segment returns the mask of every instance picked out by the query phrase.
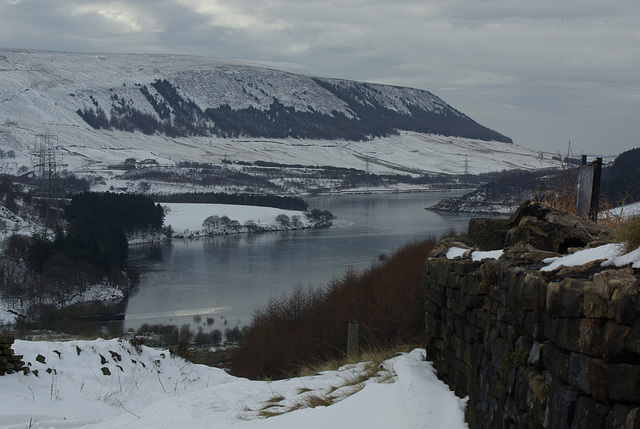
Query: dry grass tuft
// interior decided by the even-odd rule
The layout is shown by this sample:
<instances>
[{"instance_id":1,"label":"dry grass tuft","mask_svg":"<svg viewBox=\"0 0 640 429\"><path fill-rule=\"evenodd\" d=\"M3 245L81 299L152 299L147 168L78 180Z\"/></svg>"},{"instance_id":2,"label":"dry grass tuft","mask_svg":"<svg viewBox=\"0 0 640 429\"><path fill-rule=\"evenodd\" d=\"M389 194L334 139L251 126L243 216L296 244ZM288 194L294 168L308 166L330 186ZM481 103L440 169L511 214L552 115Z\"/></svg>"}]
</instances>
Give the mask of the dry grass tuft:
<instances>
[{"instance_id":1,"label":"dry grass tuft","mask_svg":"<svg viewBox=\"0 0 640 429\"><path fill-rule=\"evenodd\" d=\"M404 345L393 348L381 349L373 349L365 350L355 357L349 359L345 358L339 359L332 359L322 362L318 362L300 367L293 376L301 377L315 375L327 371L334 371L346 365L350 365L357 364L361 362L366 362L367 372L377 373L380 365L385 361L401 353L407 353L414 349L423 346L415 344L413 345Z\"/></svg>"},{"instance_id":2,"label":"dry grass tuft","mask_svg":"<svg viewBox=\"0 0 640 429\"><path fill-rule=\"evenodd\" d=\"M626 221L619 223L615 229L616 233L616 241L623 243L625 253L630 252L640 247L640 217L634 217L626 220Z\"/></svg>"},{"instance_id":3,"label":"dry grass tuft","mask_svg":"<svg viewBox=\"0 0 640 429\"><path fill-rule=\"evenodd\" d=\"M283 414L290 411L288 410L274 410L276 411L269 409L263 409L259 411L258 410L257 416L261 418L268 418L278 416Z\"/></svg>"},{"instance_id":4,"label":"dry grass tuft","mask_svg":"<svg viewBox=\"0 0 640 429\"><path fill-rule=\"evenodd\" d=\"M362 390L368 381L380 383L392 383L395 379L395 372L384 367L383 362L401 353L408 352L419 346L407 345L392 349L374 350L365 351L356 358L337 360L332 360L300 369L299 374L314 375L324 371L346 370L349 375L349 365L361 365L350 375L344 376L341 382L323 390L315 390L305 387L298 389L299 398L287 404L287 399L280 395L275 394L270 398L263 402L261 408L256 410L244 410L256 417L263 418L269 418L305 408L313 408L332 405ZM250 419L247 415L242 419Z\"/></svg>"},{"instance_id":5,"label":"dry grass tuft","mask_svg":"<svg viewBox=\"0 0 640 429\"><path fill-rule=\"evenodd\" d=\"M307 395L304 400L305 405L309 408L315 408L321 406L329 406L335 403L337 398L329 395Z\"/></svg>"}]
</instances>

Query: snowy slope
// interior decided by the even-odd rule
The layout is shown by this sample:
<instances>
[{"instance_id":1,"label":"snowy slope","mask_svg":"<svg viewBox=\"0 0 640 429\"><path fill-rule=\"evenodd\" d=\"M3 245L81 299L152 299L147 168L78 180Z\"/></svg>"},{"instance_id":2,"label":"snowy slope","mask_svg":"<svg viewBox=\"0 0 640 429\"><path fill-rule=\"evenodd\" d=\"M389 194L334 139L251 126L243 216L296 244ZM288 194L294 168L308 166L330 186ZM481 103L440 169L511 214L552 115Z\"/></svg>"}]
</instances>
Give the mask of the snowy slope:
<instances>
[{"instance_id":1,"label":"snowy slope","mask_svg":"<svg viewBox=\"0 0 640 429\"><path fill-rule=\"evenodd\" d=\"M254 381L233 377L219 369L189 363L164 351L143 346L136 348L126 341L108 340L56 342L18 341L12 347L37 375L12 374L0 378L0 428L75 428L82 427L105 428L179 427L198 428L225 428L236 427L263 428L304 427L309 429L333 427L404 428L464 428L464 401L456 397L436 376L431 364L424 359L424 350L417 350L386 361L377 376L366 381L363 389L350 396L357 389L353 381L365 371L366 364L351 365L310 376L279 381ZM313 398L326 398L330 396L336 399L334 405L309 408ZM262 417L268 412L281 415L268 418Z\"/></svg>"},{"instance_id":2,"label":"snowy slope","mask_svg":"<svg viewBox=\"0 0 640 429\"><path fill-rule=\"evenodd\" d=\"M150 135L92 128L77 114L77 110L99 106L108 111L115 95L145 114L158 116L140 91L140 85L147 85L154 97L158 92L149 84L158 79L167 79L202 108L225 104L238 109L251 106L264 110L277 98L280 102L299 111L315 111L326 114L336 111L348 117L354 113L347 104L308 76L284 72L263 66L217 59L171 55L82 54L0 49L0 149L15 156L0 158L0 172L16 173L30 168L37 134L49 133L58 139L62 163L68 171L103 172L109 164L122 163L126 158L155 159L162 165L171 165L180 161L219 163L225 159L236 161L271 161L285 164L326 165L366 170L375 173L476 173L515 168L538 168L556 165L549 155L506 143L406 132L395 136L376 138L371 141L317 140L251 138L185 137L173 138L158 134ZM417 89L323 79L337 88L356 87L363 103L379 105L389 110L407 114L412 107L423 111L465 116L431 93Z\"/></svg>"}]
</instances>

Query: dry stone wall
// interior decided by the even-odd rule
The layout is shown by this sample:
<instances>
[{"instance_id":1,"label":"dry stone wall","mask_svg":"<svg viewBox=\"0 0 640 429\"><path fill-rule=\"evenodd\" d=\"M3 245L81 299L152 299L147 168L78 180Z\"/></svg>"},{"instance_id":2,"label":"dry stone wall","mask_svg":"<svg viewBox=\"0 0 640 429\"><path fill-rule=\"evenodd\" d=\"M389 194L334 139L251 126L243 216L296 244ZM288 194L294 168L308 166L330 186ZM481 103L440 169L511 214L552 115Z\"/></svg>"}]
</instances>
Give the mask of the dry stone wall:
<instances>
[{"instance_id":1,"label":"dry stone wall","mask_svg":"<svg viewBox=\"0 0 640 429\"><path fill-rule=\"evenodd\" d=\"M20 371L26 373L29 371L22 360L23 356L14 354L12 347L14 341L12 337L4 336L0 335L0 376L4 376L6 374L10 374Z\"/></svg>"},{"instance_id":2,"label":"dry stone wall","mask_svg":"<svg viewBox=\"0 0 640 429\"><path fill-rule=\"evenodd\" d=\"M529 427L534 428L640 428L640 282L631 268L576 271L567 276L561 272L545 275L521 260L494 260L475 262L468 259L453 260L442 257L431 257L426 262L425 290L427 358L433 362L439 376L460 396L468 396L467 420L471 428Z\"/></svg>"}]
</instances>

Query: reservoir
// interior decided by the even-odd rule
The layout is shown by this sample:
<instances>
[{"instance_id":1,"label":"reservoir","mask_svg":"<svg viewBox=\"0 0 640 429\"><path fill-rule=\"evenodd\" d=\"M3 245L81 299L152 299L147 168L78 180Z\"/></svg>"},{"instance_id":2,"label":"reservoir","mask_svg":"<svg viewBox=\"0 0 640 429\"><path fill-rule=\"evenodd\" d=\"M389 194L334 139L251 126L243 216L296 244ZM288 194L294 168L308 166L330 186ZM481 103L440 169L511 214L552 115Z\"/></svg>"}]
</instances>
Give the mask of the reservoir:
<instances>
[{"instance_id":1,"label":"reservoir","mask_svg":"<svg viewBox=\"0 0 640 429\"><path fill-rule=\"evenodd\" d=\"M310 209L330 210L337 218L332 227L327 228L260 234L246 234L189 239L176 239L164 244L136 246L130 248L130 263L140 271L140 283L128 300L125 317L125 329L136 329L144 323L181 325L190 324L192 329L201 327L205 330L241 327L249 323L253 312L268 302L271 297L279 297L297 287L321 287L333 278L341 276L348 269L361 271L408 242L442 234L453 227L458 231L465 230L472 214L442 213L424 210L442 199L461 195L462 191L449 192L407 193L328 196L306 198Z\"/></svg>"}]
</instances>

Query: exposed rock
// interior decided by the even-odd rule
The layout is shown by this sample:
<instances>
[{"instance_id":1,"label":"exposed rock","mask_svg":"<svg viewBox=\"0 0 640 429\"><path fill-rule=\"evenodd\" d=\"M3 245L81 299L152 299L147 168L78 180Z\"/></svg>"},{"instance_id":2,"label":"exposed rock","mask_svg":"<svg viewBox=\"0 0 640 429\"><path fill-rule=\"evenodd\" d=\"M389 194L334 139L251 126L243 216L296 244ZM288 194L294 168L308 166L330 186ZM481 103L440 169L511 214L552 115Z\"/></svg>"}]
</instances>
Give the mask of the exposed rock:
<instances>
[{"instance_id":1,"label":"exposed rock","mask_svg":"<svg viewBox=\"0 0 640 429\"><path fill-rule=\"evenodd\" d=\"M510 227L508 219L480 218L482 219L471 219L469 222L468 231L468 235L476 244L479 249L485 251L500 249L504 248L507 233Z\"/></svg>"},{"instance_id":2,"label":"exposed rock","mask_svg":"<svg viewBox=\"0 0 640 429\"><path fill-rule=\"evenodd\" d=\"M473 250L472 246L468 241L461 237L450 238L444 239L438 242L432 251L430 252L429 257L439 258L440 257L445 257L449 249L449 248L456 247L464 249Z\"/></svg>"},{"instance_id":3,"label":"exposed rock","mask_svg":"<svg viewBox=\"0 0 640 429\"><path fill-rule=\"evenodd\" d=\"M514 245L514 246L505 248L503 253L502 258L516 263L519 262L532 262L536 263L541 262L545 259L560 256L560 254L555 252L536 249L531 246Z\"/></svg>"},{"instance_id":4,"label":"exposed rock","mask_svg":"<svg viewBox=\"0 0 640 429\"><path fill-rule=\"evenodd\" d=\"M554 209L540 204L527 201L520 206L508 221L510 228L505 239L505 246L522 246L526 248L541 250L566 254L570 248L583 247L594 241L611 241L613 237L613 230L575 215L564 213Z\"/></svg>"}]
</instances>

